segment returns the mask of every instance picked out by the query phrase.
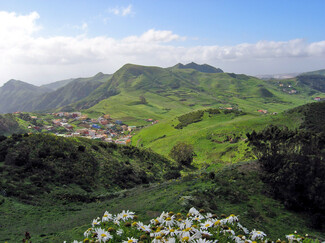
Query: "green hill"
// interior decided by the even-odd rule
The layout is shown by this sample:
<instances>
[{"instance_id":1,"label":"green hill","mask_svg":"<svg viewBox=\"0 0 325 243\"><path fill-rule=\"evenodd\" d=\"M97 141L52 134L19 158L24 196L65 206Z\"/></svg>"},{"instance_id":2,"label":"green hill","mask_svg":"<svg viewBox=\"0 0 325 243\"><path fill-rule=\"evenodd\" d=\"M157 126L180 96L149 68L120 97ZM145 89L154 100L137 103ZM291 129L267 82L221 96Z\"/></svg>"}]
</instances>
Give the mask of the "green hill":
<instances>
[{"instance_id":1,"label":"green hill","mask_svg":"<svg viewBox=\"0 0 325 243\"><path fill-rule=\"evenodd\" d=\"M247 145L245 134L254 130L259 131L269 125L287 126L292 129L299 128L319 132L324 131L324 126L325 102L314 102L276 114L258 114L254 112L239 112L236 110L219 110L219 112L212 112L208 109L204 110L201 117L193 122L187 122L185 127L181 122L183 116L179 116L142 129L132 139L132 144L141 147L149 148L163 155L168 156L173 146L178 142L185 142L193 145L196 156L194 158L194 164L200 167L205 166L208 164L219 167L229 163L234 163L256 158Z\"/></svg>"},{"instance_id":2,"label":"green hill","mask_svg":"<svg viewBox=\"0 0 325 243\"><path fill-rule=\"evenodd\" d=\"M302 73L301 75L320 75L325 76L325 69L320 69L322 70L318 70L309 72Z\"/></svg>"},{"instance_id":3,"label":"green hill","mask_svg":"<svg viewBox=\"0 0 325 243\"><path fill-rule=\"evenodd\" d=\"M86 97L94 90L109 79L110 75L99 73L94 76L89 78L78 78L71 81L67 84L62 87L57 89L54 91L45 94L38 98L31 101L31 104L27 104L26 111L28 106L32 107L30 111L41 111L59 108L59 107L66 106L70 104L78 101ZM70 111L68 107L66 107L66 111Z\"/></svg>"},{"instance_id":4,"label":"green hill","mask_svg":"<svg viewBox=\"0 0 325 243\"><path fill-rule=\"evenodd\" d=\"M31 109L30 103L29 103L32 99L37 98L46 93L51 91L49 89L42 87L38 87L21 81L15 80L10 80L0 88L0 113L9 113L19 111L26 109Z\"/></svg>"},{"instance_id":5,"label":"green hill","mask_svg":"<svg viewBox=\"0 0 325 243\"><path fill-rule=\"evenodd\" d=\"M311 88L320 92L325 92L325 75L313 74L304 74L306 75L301 75L296 77L298 83L311 87Z\"/></svg>"},{"instance_id":6,"label":"green hill","mask_svg":"<svg viewBox=\"0 0 325 243\"><path fill-rule=\"evenodd\" d=\"M25 127L21 126L17 121L16 117L14 115L10 114L3 114L5 115L0 115L0 135L9 135L15 133L23 133L27 131Z\"/></svg>"},{"instance_id":7,"label":"green hill","mask_svg":"<svg viewBox=\"0 0 325 243\"><path fill-rule=\"evenodd\" d=\"M11 138L1 137L0 148L0 170L1 174L0 183L0 191L5 192L6 196L13 197L25 202L36 203L43 200L72 200L89 202L93 201L109 192L115 192L121 189L130 188L140 184L145 184L160 181L173 175L174 168L169 160L155 153L132 147L125 146L121 146L111 143L100 142L89 139L70 139L59 137L52 135L38 134L26 135L13 135Z\"/></svg>"},{"instance_id":8,"label":"green hill","mask_svg":"<svg viewBox=\"0 0 325 243\"><path fill-rule=\"evenodd\" d=\"M72 109L88 109L87 112L109 113L113 118L121 120L130 125L144 125L148 124L144 120L149 118L157 120L169 119L178 115L186 113L191 111L208 107L232 107L241 109L250 112L255 112L261 109L268 110L271 112L280 112L287 109L310 102L312 100L311 93L315 96L322 94L305 85L300 85L293 83L287 90L283 90L276 82L269 82L241 74L225 73L206 73L191 69L169 68L151 67L127 64L115 73L109 81L103 84L95 90L87 97L73 105L71 105ZM140 97L144 97L146 102L141 102Z\"/></svg>"}]
</instances>

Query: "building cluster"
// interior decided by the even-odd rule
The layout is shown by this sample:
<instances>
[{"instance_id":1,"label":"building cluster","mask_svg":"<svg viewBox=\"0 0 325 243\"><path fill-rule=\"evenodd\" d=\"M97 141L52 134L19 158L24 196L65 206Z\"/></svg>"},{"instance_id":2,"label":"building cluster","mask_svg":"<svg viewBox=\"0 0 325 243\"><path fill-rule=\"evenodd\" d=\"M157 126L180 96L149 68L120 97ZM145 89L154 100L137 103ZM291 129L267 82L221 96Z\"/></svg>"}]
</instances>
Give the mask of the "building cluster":
<instances>
[{"instance_id":1,"label":"building cluster","mask_svg":"<svg viewBox=\"0 0 325 243\"><path fill-rule=\"evenodd\" d=\"M136 129L136 126L130 126L126 125L120 120L115 120L111 119L109 115L104 115L97 118L88 118L87 115L83 115L79 112L74 112L70 113L66 112L62 112L58 113L51 114L60 118L52 120L53 126L59 127L58 126L64 127L69 133L61 134L57 134L58 136L71 137L82 137L110 142L114 142L120 144L129 144L131 141L131 137L130 133ZM77 129L73 126L67 123L69 118L69 120L80 122L77 125Z\"/></svg>"}]
</instances>

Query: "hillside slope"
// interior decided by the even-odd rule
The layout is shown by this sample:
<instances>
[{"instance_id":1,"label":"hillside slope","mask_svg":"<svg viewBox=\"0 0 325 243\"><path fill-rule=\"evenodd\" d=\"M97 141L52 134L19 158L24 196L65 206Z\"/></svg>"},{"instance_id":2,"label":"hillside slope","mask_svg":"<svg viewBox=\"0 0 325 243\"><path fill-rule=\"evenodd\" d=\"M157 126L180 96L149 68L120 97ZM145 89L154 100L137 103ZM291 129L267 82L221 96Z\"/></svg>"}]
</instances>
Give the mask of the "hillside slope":
<instances>
[{"instance_id":1,"label":"hillside slope","mask_svg":"<svg viewBox=\"0 0 325 243\"><path fill-rule=\"evenodd\" d=\"M107 143L96 141L89 139L71 139L59 137L54 135L38 134L26 135L23 136L19 135L14 135L10 138L0 137L0 191L5 192L6 196L16 198L19 200L34 203L45 200L65 200L85 202L90 202L95 200L102 195L109 192L114 192L121 189L130 188L136 185L160 181L169 176L168 173L175 170L169 160L153 152L127 146L119 146L113 143Z\"/></svg>"},{"instance_id":2,"label":"hillside slope","mask_svg":"<svg viewBox=\"0 0 325 243\"><path fill-rule=\"evenodd\" d=\"M108 113L115 119L119 119L131 125L146 125L145 120L149 118L156 120L170 119L175 116L199 109L203 109L207 107L212 107L216 108L221 107L227 108L231 107L251 112L255 112L258 110L269 110L269 112L280 112L287 109L310 102L312 98L311 94L316 95L321 95L321 93L305 85L298 85L294 83L290 86L291 88L284 89L275 82L269 82L241 74L227 73L205 73L189 68L184 69L180 68L168 68L152 67L127 64L115 73L109 81L103 84L95 90L87 97L72 106L75 109L88 109L89 112Z\"/></svg>"},{"instance_id":3,"label":"hillside slope","mask_svg":"<svg viewBox=\"0 0 325 243\"><path fill-rule=\"evenodd\" d=\"M50 89L45 88L32 85L21 81L15 80L10 80L0 88L0 113L8 113L12 112L21 111L25 109L29 109L32 107L28 104L32 99L40 97L43 94L50 92Z\"/></svg>"},{"instance_id":4,"label":"hillside slope","mask_svg":"<svg viewBox=\"0 0 325 243\"><path fill-rule=\"evenodd\" d=\"M185 142L193 145L196 156L194 158L194 164L199 167L205 166L207 164L212 164L218 167L228 163L232 163L254 159L255 157L246 143L246 133L254 131L260 131L268 125L286 126L292 129L298 128L318 132L325 131L324 121L325 117L325 101L321 102L316 102L297 107L278 114L269 114L241 113L236 111L222 110L212 113L208 109L204 110L204 114L201 120L194 122L189 122L189 124L181 129L176 129L180 123L180 116L159 123L145 128L139 131L132 139L132 144L135 146L149 148L163 155L168 156L173 146L178 142Z\"/></svg>"},{"instance_id":5,"label":"hillside slope","mask_svg":"<svg viewBox=\"0 0 325 243\"><path fill-rule=\"evenodd\" d=\"M59 107L66 106L70 104L78 101L86 97L94 90L109 79L111 75L99 73L94 76L89 78L78 78L71 81L67 84L62 87L57 89L54 91L45 94L31 101L30 104L26 104L25 110L30 109L27 111L41 111L59 108ZM66 108L66 112L70 109Z\"/></svg>"}]
</instances>

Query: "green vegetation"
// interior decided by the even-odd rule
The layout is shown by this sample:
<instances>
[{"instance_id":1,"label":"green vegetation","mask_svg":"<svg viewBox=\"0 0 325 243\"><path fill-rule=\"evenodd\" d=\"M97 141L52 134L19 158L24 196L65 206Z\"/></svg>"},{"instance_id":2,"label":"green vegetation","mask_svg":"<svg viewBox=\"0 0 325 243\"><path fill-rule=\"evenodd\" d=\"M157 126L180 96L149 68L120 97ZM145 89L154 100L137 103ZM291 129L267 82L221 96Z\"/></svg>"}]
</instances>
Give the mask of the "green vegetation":
<instances>
[{"instance_id":1,"label":"green vegetation","mask_svg":"<svg viewBox=\"0 0 325 243\"><path fill-rule=\"evenodd\" d=\"M163 121L189 112L209 108L230 107L240 109L246 112L255 112L260 109L267 110L270 112L281 112L287 109L310 102L312 99L311 95L316 96L320 96L321 92L315 90L304 84L299 85L293 81L290 84L291 88L284 92L282 88L274 81L265 81L249 76L230 73L209 73L197 71L195 68L179 68L175 67L167 68L151 67L128 64L116 71L110 80L104 83L84 99L70 106L71 109L89 109L86 111L93 111L111 115L114 119L118 119L123 121L129 125L146 125L145 120L149 118L156 120ZM146 104L138 101L141 96L146 98ZM297 93L289 93L292 89L296 89Z\"/></svg>"},{"instance_id":2,"label":"green vegetation","mask_svg":"<svg viewBox=\"0 0 325 243\"><path fill-rule=\"evenodd\" d=\"M86 203L80 201L61 203L49 199L47 204L34 205L22 203L10 197L1 197L0 217L0 224L2 228L0 232L0 241L17 242L22 239L25 231L31 232L33 242L71 242L76 239L81 240L84 233L93 219L102 214L107 210L112 213L117 213L127 209L135 212L146 224L148 220L159 215L163 211L169 211L185 213L193 206L199 209L203 208L206 212L216 213L219 217L223 214L228 215L232 214L239 215L240 222L250 230L257 229L264 231L272 239L282 238L286 235L292 233L296 230L301 234L307 234L324 240L325 234L309 227L310 223L308 214L289 211L279 202L269 197L265 192L267 185L260 180L260 168L256 162L233 165L219 171L211 173L202 172L192 173L180 179L146 185L141 185L134 188L112 193L93 202Z\"/></svg>"},{"instance_id":3,"label":"green vegetation","mask_svg":"<svg viewBox=\"0 0 325 243\"><path fill-rule=\"evenodd\" d=\"M270 185L272 195L284 202L284 205L290 209L307 211L312 214L313 226L322 229L325 221L325 194L319 192L325 191L325 162L324 158L325 152L325 133L316 134L307 130L295 131L288 130L287 128L281 129L275 126L271 126L258 133L254 131L247 135L249 142L254 148L255 153L261 163L263 171L263 180Z\"/></svg>"},{"instance_id":4,"label":"green vegetation","mask_svg":"<svg viewBox=\"0 0 325 243\"><path fill-rule=\"evenodd\" d=\"M167 157L173 146L178 142L185 142L193 145L194 151L196 155L194 158L194 164L199 167L209 164L216 166L222 166L228 163L234 163L256 158L245 142L246 138L245 134L254 130L262 130L268 124L286 125L292 128L299 127L302 122L303 115L296 113L283 113L275 115L267 114L244 113L236 110L227 110L209 109L202 111L192 112L187 115L183 116L189 124L181 129L174 129L181 124L186 123L179 123L179 119L175 119L164 121L140 130L132 139L132 144L136 146L149 148ZM191 114L200 114L204 113L200 121L194 123L190 122L196 117Z\"/></svg>"},{"instance_id":5,"label":"green vegetation","mask_svg":"<svg viewBox=\"0 0 325 243\"><path fill-rule=\"evenodd\" d=\"M204 114L204 111L200 110L198 111L196 111L185 114L179 117L178 118L178 119L180 123L175 126L176 129L182 129L182 128L187 126L187 125L201 121Z\"/></svg>"},{"instance_id":6,"label":"green vegetation","mask_svg":"<svg viewBox=\"0 0 325 243\"><path fill-rule=\"evenodd\" d=\"M171 149L170 153L170 157L174 159L175 161L179 163L180 166L190 166L193 160L194 151L193 150L193 146L189 144L183 142L179 142Z\"/></svg>"},{"instance_id":7,"label":"green vegetation","mask_svg":"<svg viewBox=\"0 0 325 243\"><path fill-rule=\"evenodd\" d=\"M181 64L182 63L177 64L173 67L171 68L178 69L192 69L196 70L200 72L207 73L223 73L223 72L220 68L216 68L212 66L206 64L200 65L197 64L193 62L192 62L185 65Z\"/></svg>"},{"instance_id":8,"label":"green vegetation","mask_svg":"<svg viewBox=\"0 0 325 243\"><path fill-rule=\"evenodd\" d=\"M264 81L253 77L223 72L207 65L187 64L168 68L148 67L126 64L110 78L100 73L91 79L82 79L70 83L77 99L66 96L63 88L50 93L56 95L42 100L43 104L53 108L64 105L66 110L84 109L89 118L96 118L105 113L129 125L145 126L132 139L133 147L79 138L64 138L46 134L19 135L14 134L10 137L0 136L0 241L16 242L21 240L25 231L31 232L33 242L56 242L80 240L90 221L106 210L116 213L124 209L135 211L146 222L164 210L186 213L191 207L202 208L207 212L240 216L240 221L251 230L255 228L263 230L272 240L297 230L324 239L322 222L324 213L324 199L318 192L324 190L324 135L319 134L324 131L325 102L316 102L289 110L288 109L311 102L313 97L323 95L319 81L302 78ZM5 115L0 117L0 126L6 135L28 126L48 125L54 117L44 114L37 116L45 119L32 119L32 114L21 113L16 115ZM286 207L305 209L299 212L288 211ZM279 126L275 129L263 130L269 124ZM156 125L147 122L152 120L160 120ZM250 147L247 142L248 138L255 147ZM173 158L175 162L168 160L167 156ZM262 164L254 161L258 157ZM56 103L58 96L62 102ZM305 129L300 132L293 129Z\"/></svg>"},{"instance_id":9,"label":"green vegetation","mask_svg":"<svg viewBox=\"0 0 325 243\"><path fill-rule=\"evenodd\" d=\"M21 127L17 121L15 116L11 114L3 114L5 115L0 115L0 135L8 135L14 133L22 133L26 131L22 126Z\"/></svg>"},{"instance_id":10,"label":"green vegetation","mask_svg":"<svg viewBox=\"0 0 325 243\"><path fill-rule=\"evenodd\" d=\"M90 202L102 197L109 192L115 192L122 189L134 187L135 185L152 183L150 182L162 181L165 177L171 179L175 169L170 161L160 155L133 147L121 146L111 143L107 143L95 141L88 139L70 139L49 135L41 134L25 135L23 136L14 134L11 138L2 137L0 144L0 167L1 171L0 186L0 191L11 197L36 204L39 201L52 199L54 200L83 201Z\"/></svg>"},{"instance_id":11,"label":"green vegetation","mask_svg":"<svg viewBox=\"0 0 325 243\"><path fill-rule=\"evenodd\" d=\"M297 81L314 89L321 92L325 92L325 75L301 75L297 77Z\"/></svg>"}]
</instances>

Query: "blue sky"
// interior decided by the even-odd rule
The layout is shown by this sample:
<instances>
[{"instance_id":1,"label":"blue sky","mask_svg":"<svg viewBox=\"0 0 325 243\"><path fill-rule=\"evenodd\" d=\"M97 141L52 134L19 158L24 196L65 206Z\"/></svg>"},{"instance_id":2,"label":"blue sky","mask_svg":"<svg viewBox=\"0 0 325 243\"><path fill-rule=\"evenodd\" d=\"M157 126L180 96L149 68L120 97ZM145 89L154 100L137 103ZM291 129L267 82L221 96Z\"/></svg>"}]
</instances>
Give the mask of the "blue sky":
<instances>
[{"instance_id":1,"label":"blue sky","mask_svg":"<svg viewBox=\"0 0 325 243\"><path fill-rule=\"evenodd\" d=\"M7 67L0 74L3 78L2 83L11 78L21 79L34 83L41 83L78 76L92 75L100 71L111 73L128 62L146 65L171 66L179 62L189 62L208 63L231 72L255 74L298 72L325 68L325 1L280 0L274 1L252 0L204 0L200 1L142 0L135 1L85 0L54 1L46 0L12 0L8 1L0 0L0 36L3 30L6 37L0 44L6 52L2 64Z\"/></svg>"}]
</instances>

